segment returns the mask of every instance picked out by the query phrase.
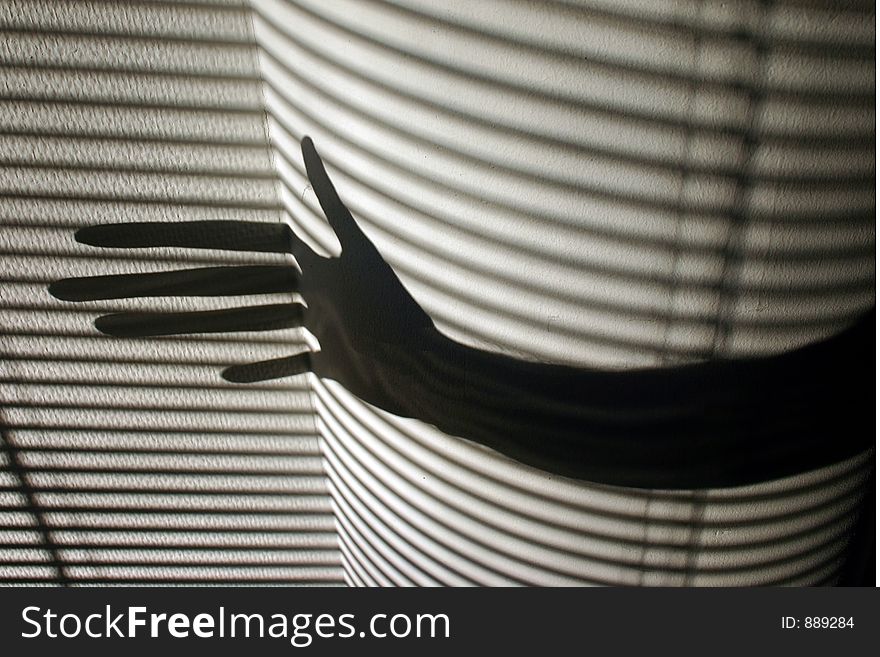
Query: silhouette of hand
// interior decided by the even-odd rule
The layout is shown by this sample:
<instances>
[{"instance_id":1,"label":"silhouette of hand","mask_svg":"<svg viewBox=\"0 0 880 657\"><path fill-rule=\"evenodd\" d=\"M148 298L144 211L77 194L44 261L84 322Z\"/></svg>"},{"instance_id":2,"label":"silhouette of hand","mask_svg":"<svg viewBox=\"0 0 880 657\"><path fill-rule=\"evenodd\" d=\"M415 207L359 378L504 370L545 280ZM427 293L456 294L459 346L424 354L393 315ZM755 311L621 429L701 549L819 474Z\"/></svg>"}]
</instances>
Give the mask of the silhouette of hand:
<instances>
[{"instance_id":1,"label":"silhouette of hand","mask_svg":"<svg viewBox=\"0 0 880 657\"><path fill-rule=\"evenodd\" d=\"M307 305L292 303L186 313L120 313L99 317L94 323L101 332L118 336L155 336L186 333L261 331L304 326L318 339L320 350L226 368L223 377L234 382L255 382L308 372L337 381L362 400L397 415L421 419L450 434L474 440L531 465L559 474L612 484L657 488L691 488L732 486L779 477L838 461L870 447L874 435L860 426L871 418L873 397L856 372L871 373L874 313L869 313L848 330L828 340L777 356L623 372L596 370L525 361L465 346L441 334L362 231L338 196L309 137L301 142L308 178L342 248L340 257L326 259L314 253L284 224L221 221L111 224L78 230L76 240L95 246L125 248L170 246L293 254L298 265L217 267L158 273L66 279L51 284L51 294L70 301L157 296L212 296L299 292Z\"/></svg>"},{"instance_id":2,"label":"silhouette of hand","mask_svg":"<svg viewBox=\"0 0 880 657\"><path fill-rule=\"evenodd\" d=\"M374 375L382 369L376 358L391 345L415 345L436 329L359 227L337 194L309 137L301 141L308 177L323 209L343 248L340 257L326 258L316 255L284 224L223 221L208 221L171 224L154 222L98 225L77 231L77 241L99 247L132 248L173 246L186 248L285 253L293 254L303 274L292 264L276 265L214 267L149 274L136 274L64 279L50 285L50 292L59 299L77 301L138 297L255 295L282 292L298 292L307 304L271 304L212 311L173 313L125 312L99 317L94 324L102 333L122 337L140 337L209 332L265 331L304 326L319 340L321 351L300 353L272 360L232 366L223 371L223 377L232 382L254 382L310 372L339 381L356 394L386 408L396 405L389 399L380 399L375 392L382 388Z\"/></svg>"}]
</instances>

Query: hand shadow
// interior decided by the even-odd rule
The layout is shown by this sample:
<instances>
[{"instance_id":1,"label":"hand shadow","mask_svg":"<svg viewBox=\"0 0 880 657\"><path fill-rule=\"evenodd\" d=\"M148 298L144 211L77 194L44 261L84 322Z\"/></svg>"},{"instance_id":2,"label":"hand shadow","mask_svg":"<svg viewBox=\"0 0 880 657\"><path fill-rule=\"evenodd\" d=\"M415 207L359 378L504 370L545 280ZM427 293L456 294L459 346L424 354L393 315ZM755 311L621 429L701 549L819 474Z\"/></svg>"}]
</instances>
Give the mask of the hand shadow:
<instances>
[{"instance_id":1,"label":"hand shadow","mask_svg":"<svg viewBox=\"0 0 880 657\"><path fill-rule=\"evenodd\" d=\"M105 334L124 337L216 332L265 331L304 326L317 338L321 350L228 367L221 375L229 381L247 383L311 372L336 381L365 402L400 416L420 419L450 434L479 442L520 461L557 474L608 484L653 488L696 488L733 486L772 479L833 463L871 448L874 434L865 428L873 416L873 387L863 380L874 372L874 313L873 309L846 331L823 342L773 357L711 361L668 368L606 371L526 361L465 346L440 333L363 232L337 194L309 137L301 143L307 174L321 206L343 249L339 258L320 258L284 224L226 221L109 224L83 228L76 233L77 241L97 247L134 248L167 246L292 254L298 265L212 267L169 272L63 279L50 285L50 292L59 299L78 301L137 297L253 295L298 291L307 304L272 304L214 311L167 313L126 312L99 317L94 325Z\"/></svg>"}]
</instances>

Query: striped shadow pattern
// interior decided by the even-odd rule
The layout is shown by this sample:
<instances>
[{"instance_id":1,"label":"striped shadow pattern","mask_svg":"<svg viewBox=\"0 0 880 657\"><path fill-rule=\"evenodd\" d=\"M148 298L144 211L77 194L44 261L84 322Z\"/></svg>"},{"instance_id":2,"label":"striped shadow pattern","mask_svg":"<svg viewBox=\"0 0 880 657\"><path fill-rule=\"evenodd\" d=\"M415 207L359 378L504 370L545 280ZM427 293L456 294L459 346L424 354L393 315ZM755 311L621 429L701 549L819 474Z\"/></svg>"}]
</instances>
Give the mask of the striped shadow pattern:
<instances>
[{"instance_id":1,"label":"striped shadow pattern","mask_svg":"<svg viewBox=\"0 0 880 657\"><path fill-rule=\"evenodd\" d=\"M61 302L49 295L46 284L59 278L236 265L271 267L287 262L282 255L161 248L136 250L98 249L74 242L73 233L84 225L119 222L232 220L278 222L281 206L269 148L249 9L237 2L64 2L12 0L1 3L3 94L0 148L0 331L0 430L0 580L7 584L198 584L335 585L345 583L308 383L302 377L258 386L232 385L219 376L229 364L278 356L304 343L301 330L118 340L101 335L91 323L99 315L117 311L218 310L216 299ZM280 291L261 297L261 303L290 305L295 296ZM232 295L219 303L237 306L243 297Z\"/></svg>"},{"instance_id":2,"label":"striped shadow pattern","mask_svg":"<svg viewBox=\"0 0 880 657\"><path fill-rule=\"evenodd\" d=\"M315 139L346 204L413 295L443 331L459 341L529 359L597 367L630 368L785 351L835 333L874 303L874 5L802 1L648 2L487 0L483 2L412 0L253 0L254 26L282 204L297 233L321 252L339 251L307 181L297 145L306 133ZM872 454L799 476L742 488L684 491L635 491L555 478L413 421L404 421L367 406L333 383L314 383L347 581L355 585L520 584L808 585L836 582L874 460Z\"/></svg>"}]
</instances>

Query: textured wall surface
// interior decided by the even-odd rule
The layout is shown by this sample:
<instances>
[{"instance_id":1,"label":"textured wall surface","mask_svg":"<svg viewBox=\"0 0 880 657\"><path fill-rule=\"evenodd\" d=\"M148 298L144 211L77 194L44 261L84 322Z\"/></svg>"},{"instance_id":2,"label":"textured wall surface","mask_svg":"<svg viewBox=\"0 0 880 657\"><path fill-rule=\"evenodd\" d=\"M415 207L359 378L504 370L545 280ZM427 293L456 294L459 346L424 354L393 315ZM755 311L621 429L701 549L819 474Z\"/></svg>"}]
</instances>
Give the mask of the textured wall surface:
<instances>
[{"instance_id":1,"label":"textured wall surface","mask_svg":"<svg viewBox=\"0 0 880 657\"><path fill-rule=\"evenodd\" d=\"M0 426L3 432L0 488L0 581L40 583L342 583L340 559L307 384L302 378L237 389L218 376L225 365L273 355L302 338L294 332L223 336L190 336L145 340L117 340L100 335L91 323L99 313L124 308L215 307L241 299L132 300L69 305L47 293L47 282L62 277L159 270L269 259L263 256L185 250L101 251L75 243L72 232L80 226L105 222L219 219L279 220L279 200L267 144L260 85L248 11L231 3L188 4L27 1L0 3L0 81L0 165L0 350Z\"/></svg>"},{"instance_id":2,"label":"textured wall surface","mask_svg":"<svg viewBox=\"0 0 880 657\"><path fill-rule=\"evenodd\" d=\"M602 367L656 366L690 359L778 352L833 333L874 302L873 5L850 2L844 12L813 2L487 2L255 0L255 31L284 206L299 234L331 253L336 247L307 184L296 144L305 133L314 138L345 201L403 281L443 331L464 342L535 359ZM337 386L316 381L315 388L347 576L355 584L575 583L694 584L822 583L834 580L861 494L869 456L804 476L739 489L676 492L624 490L561 479L523 466L416 422L401 420L366 406Z\"/></svg>"}]
</instances>

